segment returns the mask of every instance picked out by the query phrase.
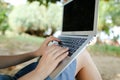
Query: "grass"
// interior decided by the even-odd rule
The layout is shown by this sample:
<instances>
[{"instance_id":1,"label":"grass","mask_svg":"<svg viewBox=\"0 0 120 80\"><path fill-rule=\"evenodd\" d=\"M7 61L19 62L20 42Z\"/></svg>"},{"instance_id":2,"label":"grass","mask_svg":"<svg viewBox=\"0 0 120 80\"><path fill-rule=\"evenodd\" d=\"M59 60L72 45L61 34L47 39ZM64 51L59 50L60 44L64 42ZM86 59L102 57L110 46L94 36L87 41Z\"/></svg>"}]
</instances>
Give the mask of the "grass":
<instances>
[{"instance_id":1,"label":"grass","mask_svg":"<svg viewBox=\"0 0 120 80\"><path fill-rule=\"evenodd\" d=\"M107 55L120 56L120 47L115 46L111 45L103 44L96 44L91 46L90 47L89 45L88 50L95 54L103 54Z\"/></svg>"},{"instance_id":2,"label":"grass","mask_svg":"<svg viewBox=\"0 0 120 80\"><path fill-rule=\"evenodd\" d=\"M10 37L4 36L0 36L0 49L1 53L3 53L6 54L4 53L14 54L18 52L29 51L31 51L40 47L41 43L45 40L45 38L32 36L18 35L20 36L14 36Z\"/></svg>"},{"instance_id":3,"label":"grass","mask_svg":"<svg viewBox=\"0 0 120 80\"><path fill-rule=\"evenodd\" d=\"M26 35L13 36L9 37L1 35L0 36L0 55L14 55L23 53L35 50L39 48L41 43L43 42L45 38L39 37L30 36ZM19 65L11 69L11 68L4 69L0 70L0 73L4 74L13 75L20 69L22 69L20 68L26 65L31 63L32 62L34 61L29 61L29 62Z\"/></svg>"},{"instance_id":4,"label":"grass","mask_svg":"<svg viewBox=\"0 0 120 80\"><path fill-rule=\"evenodd\" d=\"M12 39L14 39L19 41L28 42L34 44L41 44L45 39L41 37L29 36L28 37L22 36L17 36Z\"/></svg>"},{"instance_id":5,"label":"grass","mask_svg":"<svg viewBox=\"0 0 120 80\"><path fill-rule=\"evenodd\" d=\"M41 44L41 41L42 43L45 39L41 37L29 36L22 36L18 35L20 36L7 37L2 35L1 37L0 35L0 42L4 42L9 41L7 42L12 41L14 41L12 42L17 41L25 43L37 44Z\"/></svg>"},{"instance_id":6,"label":"grass","mask_svg":"<svg viewBox=\"0 0 120 80\"><path fill-rule=\"evenodd\" d=\"M38 48L42 42L43 42L45 38L40 37L28 36L16 36L12 37L0 36L0 44L7 44L5 47L9 48L10 50L15 48L16 50L16 48L22 50L30 49L32 48L28 48L32 46L33 48L37 46ZM90 46L87 48L91 53L96 54L102 54L109 55L120 56L120 47L110 45L104 44L96 44L91 46ZM12 44L12 48L11 46Z\"/></svg>"}]
</instances>

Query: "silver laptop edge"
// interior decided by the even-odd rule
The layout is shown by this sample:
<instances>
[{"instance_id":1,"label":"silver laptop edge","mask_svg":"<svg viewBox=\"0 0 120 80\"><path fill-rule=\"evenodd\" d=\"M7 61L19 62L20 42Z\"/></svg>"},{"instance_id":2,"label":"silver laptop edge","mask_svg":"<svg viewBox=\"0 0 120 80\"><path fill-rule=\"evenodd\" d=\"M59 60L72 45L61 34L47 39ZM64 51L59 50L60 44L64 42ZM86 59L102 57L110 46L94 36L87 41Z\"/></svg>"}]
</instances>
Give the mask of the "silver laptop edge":
<instances>
[{"instance_id":1,"label":"silver laptop edge","mask_svg":"<svg viewBox=\"0 0 120 80\"><path fill-rule=\"evenodd\" d=\"M50 78L53 80L57 80L56 79L69 65L73 62L71 61L74 61L76 57L80 54L81 54L81 53L86 47L86 46L92 38L92 36L90 36L87 40L82 46L78 48L76 52L70 57L68 57L62 62L63 63L59 65L61 66L59 66L55 69L56 70L51 73L53 74L50 74ZM79 53L79 54L78 55L78 53Z\"/></svg>"},{"instance_id":2,"label":"silver laptop edge","mask_svg":"<svg viewBox=\"0 0 120 80\"><path fill-rule=\"evenodd\" d=\"M99 0L95 0L95 10L94 14L95 12L94 17L94 27L93 31L78 31L70 32L66 31L68 32L63 31L61 35L64 35L62 36L66 35L70 36L68 35L73 35L72 38L73 36L76 37L80 37L78 36L74 36L75 35L89 35L85 37L89 37L88 38L84 44L80 47L79 46L79 50L78 48L77 50L71 57L67 57L62 63L63 64L59 64L61 65L57 67L52 73L51 75L50 73L50 77L52 80L56 80L57 77L67 68L69 64L71 64L73 60L75 60L76 57L80 54L81 54L81 53L85 48L90 41L92 39L95 34L96 36L97 30L97 26L98 12L98 8ZM66 5L70 2L74 0L71 0L66 3L63 5Z\"/></svg>"}]
</instances>

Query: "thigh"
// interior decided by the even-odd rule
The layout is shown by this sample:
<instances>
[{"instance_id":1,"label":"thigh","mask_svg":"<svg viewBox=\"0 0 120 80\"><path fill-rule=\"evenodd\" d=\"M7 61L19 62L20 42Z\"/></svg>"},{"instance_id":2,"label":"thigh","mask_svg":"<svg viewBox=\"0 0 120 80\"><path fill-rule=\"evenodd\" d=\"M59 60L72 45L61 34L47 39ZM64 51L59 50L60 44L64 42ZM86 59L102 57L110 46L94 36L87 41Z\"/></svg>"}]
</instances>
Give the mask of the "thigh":
<instances>
[{"instance_id":1,"label":"thigh","mask_svg":"<svg viewBox=\"0 0 120 80\"><path fill-rule=\"evenodd\" d=\"M76 59L76 71L75 75L77 75L78 72L84 67L86 60L85 59L86 53L87 51L85 49L84 51L80 53Z\"/></svg>"},{"instance_id":2,"label":"thigh","mask_svg":"<svg viewBox=\"0 0 120 80\"><path fill-rule=\"evenodd\" d=\"M76 72L77 78L76 76L77 80L102 80L99 72L96 67L96 66L93 61L90 55L87 51L88 50L85 50L78 56L77 61L77 65Z\"/></svg>"}]
</instances>

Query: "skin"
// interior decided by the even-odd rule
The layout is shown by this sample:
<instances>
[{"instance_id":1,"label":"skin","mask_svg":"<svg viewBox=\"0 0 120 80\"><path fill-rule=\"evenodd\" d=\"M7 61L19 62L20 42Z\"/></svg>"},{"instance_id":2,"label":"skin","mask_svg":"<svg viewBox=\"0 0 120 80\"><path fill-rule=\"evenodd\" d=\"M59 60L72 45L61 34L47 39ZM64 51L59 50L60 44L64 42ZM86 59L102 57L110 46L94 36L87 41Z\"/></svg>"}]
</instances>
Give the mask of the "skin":
<instances>
[{"instance_id":1,"label":"skin","mask_svg":"<svg viewBox=\"0 0 120 80\"><path fill-rule=\"evenodd\" d=\"M59 46L54 45L52 46L47 46L49 42L54 40L59 41L60 41L60 40L51 36L46 39L38 50L31 52L19 55L9 56L0 56L0 68L6 68L10 66L16 65L27 61L32 59L36 57L42 56L41 60L39 62L38 67L37 65L36 69L22 77L17 80L43 80L56 68L60 61L61 62L66 56L67 58L68 53L68 49L59 47ZM77 60L76 70L75 77L76 75L76 80L102 80L102 79L99 72L96 67L92 59L91 58L90 54L85 50L77 57L76 62ZM68 0L62 0L65 2Z\"/></svg>"},{"instance_id":2,"label":"skin","mask_svg":"<svg viewBox=\"0 0 120 80\"><path fill-rule=\"evenodd\" d=\"M63 48L59 46L56 45L48 46L48 43L52 41L57 41L59 42L60 40L54 37L51 36L46 39L38 50L32 52L26 53L20 55L6 56L0 56L0 68L3 69L1 68L6 68L12 66L25 62L32 59L36 57L42 56L41 60L39 62L38 67L37 65L36 69L29 73L19 79L20 80L44 80L56 67L59 63L60 62L66 57L67 57L68 53L68 49L67 48Z\"/></svg>"},{"instance_id":3,"label":"skin","mask_svg":"<svg viewBox=\"0 0 120 80\"><path fill-rule=\"evenodd\" d=\"M76 72L75 76L76 74L76 80L102 80L101 76L98 70L91 57L88 51L86 50L85 50L77 57L76 61L77 60Z\"/></svg>"},{"instance_id":4,"label":"skin","mask_svg":"<svg viewBox=\"0 0 120 80\"><path fill-rule=\"evenodd\" d=\"M49 42L54 41L54 40L59 42L60 40L54 37L51 36L46 39L38 50L32 52L26 53L20 55L8 56L0 56L0 69L5 68L15 65L25 62L32 59L36 57L42 56L41 61L40 59L39 63L35 69L29 73L18 79L19 80L43 80L56 68L59 63L67 57L69 53L67 48L63 48L59 46L56 45L48 46ZM75 77L76 75L76 80L102 80L101 76L92 60L91 57L87 51L86 50L84 51L77 57L76 62L77 60L76 72Z\"/></svg>"},{"instance_id":5,"label":"skin","mask_svg":"<svg viewBox=\"0 0 120 80\"><path fill-rule=\"evenodd\" d=\"M51 39L51 37L47 39L46 40L43 44L42 46L38 51L38 52L42 52L43 54L41 55L43 55L40 61L39 62L39 63L35 70L34 70L28 74L20 78L19 80L29 80L27 79L32 80L44 80L57 66L66 56L67 58L68 52L67 53L68 49L67 48L63 48L56 45L48 46L47 46L50 41L54 39L54 40L58 40L52 37Z\"/></svg>"},{"instance_id":6,"label":"skin","mask_svg":"<svg viewBox=\"0 0 120 80\"><path fill-rule=\"evenodd\" d=\"M36 57L35 56L34 52L31 52L23 54L19 55L7 56L0 56L0 69L5 68L19 64L32 59Z\"/></svg>"}]
</instances>

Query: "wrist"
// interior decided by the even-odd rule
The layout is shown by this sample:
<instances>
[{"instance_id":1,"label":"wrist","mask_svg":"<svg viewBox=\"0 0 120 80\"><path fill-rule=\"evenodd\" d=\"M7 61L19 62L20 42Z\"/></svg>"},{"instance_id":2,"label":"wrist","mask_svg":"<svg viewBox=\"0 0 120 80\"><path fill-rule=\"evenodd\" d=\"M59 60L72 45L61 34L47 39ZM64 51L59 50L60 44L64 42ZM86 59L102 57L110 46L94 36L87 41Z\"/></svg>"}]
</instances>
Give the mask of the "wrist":
<instances>
[{"instance_id":1,"label":"wrist","mask_svg":"<svg viewBox=\"0 0 120 80\"><path fill-rule=\"evenodd\" d=\"M41 80L43 80L47 77L41 69L35 69L34 71L34 75L36 75L36 77L37 77Z\"/></svg>"},{"instance_id":2,"label":"wrist","mask_svg":"<svg viewBox=\"0 0 120 80\"><path fill-rule=\"evenodd\" d=\"M41 73L38 73L38 71L34 70L29 73L19 78L18 80L29 80L27 79L32 80L44 80L45 79Z\"/></svg>"},{"instance_id":3,"label":"wrist","mask_svg":"<svg viewBox=\"0 0 120 80\"><path fill-rule=\"evenodd\" d=\"M32 52L32 56L35 57L39 57L43 55L37 50L36 50Z\"/></svg>"},{"instance_id":4,"label":"wrist","mask_svg":"<svg viewBox=\"0 0 120 80\"><path fill-rule=\"evenodd\" d=\"M35 51L33 51L29 53L29 56L32 58L36 58L37 57L35 53Z\"/></svg>"}]
</instances>

